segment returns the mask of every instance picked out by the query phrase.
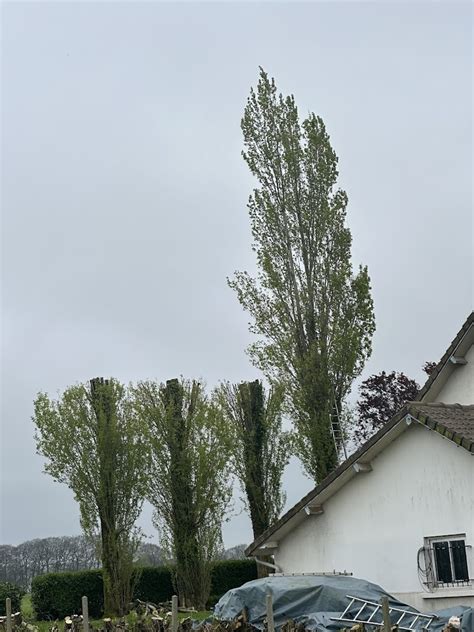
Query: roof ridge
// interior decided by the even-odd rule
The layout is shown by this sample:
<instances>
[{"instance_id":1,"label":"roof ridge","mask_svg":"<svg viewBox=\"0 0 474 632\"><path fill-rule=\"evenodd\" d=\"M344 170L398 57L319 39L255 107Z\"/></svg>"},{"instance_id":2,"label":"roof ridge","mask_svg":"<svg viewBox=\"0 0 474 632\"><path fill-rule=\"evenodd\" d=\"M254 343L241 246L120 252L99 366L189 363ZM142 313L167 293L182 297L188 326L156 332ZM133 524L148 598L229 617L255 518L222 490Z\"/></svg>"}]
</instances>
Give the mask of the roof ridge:
<instances>
[{"instance_id":1,"label":"roof ridge","mask_svg":"<svg viewBox=\"0 0 474 632\"><path fill-rule=\"evenodd\" d=\"M454 408L462 410L474 410L474 404L447 403L441 402L430 402L412 401L407 402L407 406L422 407L422 406L426 407L439 408L452 409Z\"/></svg>"},{"instance_id":2,"label":"roof ridge","mask_svg":"<svg viewBox=\"0 0 474 632\"><path fill-rule=\"evenodd\" d=\"M449 361L449 357L452 355L464 336L474 324L474 310L471 310L467 318L455 337L451 342L441 359L436 365L434 369L428 377L424 384L418 392L416 399L420 402L429 390L444 366Z\"/></svg>"}]
</instances>

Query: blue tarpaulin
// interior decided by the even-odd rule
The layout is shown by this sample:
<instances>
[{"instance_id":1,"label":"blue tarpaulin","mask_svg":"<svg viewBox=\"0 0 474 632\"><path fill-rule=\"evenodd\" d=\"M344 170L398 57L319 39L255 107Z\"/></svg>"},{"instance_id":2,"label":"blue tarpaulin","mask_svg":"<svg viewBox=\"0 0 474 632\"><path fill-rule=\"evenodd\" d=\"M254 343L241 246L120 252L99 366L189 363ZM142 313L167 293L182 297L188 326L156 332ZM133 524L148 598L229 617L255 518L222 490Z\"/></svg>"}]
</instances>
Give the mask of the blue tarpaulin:
<instances>
[{"instance_id":1,"label":"blue tarpaulin","mask_svg":"<svg viewBox=\"0 0 474 632\"><path fill-rule=\"evenodd\" d=\"M303 623L307 629L317 632L329 632L352 626L350 624L334 621L346 609L350 602L348 595L369 601L379 603L382 596L387 596L391 607L401 608L415 613L419 612L394 598L379 586L367 581L348 576L324 575L297 575L293 576L273 576L249 582L240 587L228 591L216 605L214 612L216 617L225 620L234 620L246 609L249 623L259 629L263 629L266 616L266 594L272 595L275 626L279 628L290 619L298 623ZM438 632L443 629L451 616L455 615L460 617L462 622L462 632L474 632L472 608L460 607L437 613L437 618L430 624L429 629ZM419 623L420 630L424 622ZM349 610L349 615L355 615Z\"/></svg>"}]
</instances>

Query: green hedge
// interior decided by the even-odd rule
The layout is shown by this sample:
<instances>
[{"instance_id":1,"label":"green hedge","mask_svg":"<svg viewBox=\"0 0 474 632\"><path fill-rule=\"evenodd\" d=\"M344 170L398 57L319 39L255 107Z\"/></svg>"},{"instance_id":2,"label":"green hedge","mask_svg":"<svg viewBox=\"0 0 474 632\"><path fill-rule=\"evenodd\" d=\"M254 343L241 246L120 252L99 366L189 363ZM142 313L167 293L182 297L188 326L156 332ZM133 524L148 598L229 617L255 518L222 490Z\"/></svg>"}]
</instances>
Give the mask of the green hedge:
<instances>
[{"instance_id":1,"label":"green hedge","mask_svg":"<svg viewBox=\"0 0 474 632\"><path fill-rule=\"evenodd\" d=\"M139 575L134 592L134 597L144 601L149 601L156 603L168 601L174 593L172 581L172 574L169 567L161 566L156 567L144 567L139 570Z\"/></svg>"},{"instance_id":2,"label":"green hedge","mask_svg":"<svg viewBox=\"0 0 474 632\"><path fill-rule=\"evenodd\" d=\"M91 570L87 571L51 573L34 578L32 584L32 603L38 620L62 618L68 615L81 612L81 596L87 595L89 603L89 615L94 618L102 617L103 610L103 587L101 570ZM211 574L211 596L208 604L213 606L225 592L246 582L258 578L255 560L227 560L214 563ZM163 567L145 567L138 569L138 578L133 597L146 601L159 602L168 601L174 592L172 581L172 568Z\"/></svg>"},{"instance_id":3,"label":"green hedge","mask_svg":"<svg viewBox=\"0 0 474 632\"><path fill-rule=\"evenodd\" d=\"M219 599L225 593L232 588L238 587L247 582L252 580L257 579L257 566L255 560L245 559L240 560L227 560L214 563L211 573L211 595L217 595Z\"/></svg>"},{"instance_id":4,"label":"green hedge","mask_svg":"<svg viewBox=\"0 0 474 632\"><path fill-rule=\"evenodd\" d=\"M0 582L0 616L6 616L6 598L11 598L11 607L12 613L20 611L21 603L22 598L25 593L24 593L23 589L16 585L9 582Z\"/></svg>"},{"instance_id":5,"label":"green hedge","mask_svg":"<svg viewBox=\"0 0 474 632\"><path fill-rule=\"evenodd\" d=\"M103 611L103 583L101 570L86 570L88 571L50 573L35 577L32 582L32 604L38 620L63 618L67 615L81 613L81 600L83 595L88 596L89 615L94 618L100 617Z\"/></svg>"}]
</instances>

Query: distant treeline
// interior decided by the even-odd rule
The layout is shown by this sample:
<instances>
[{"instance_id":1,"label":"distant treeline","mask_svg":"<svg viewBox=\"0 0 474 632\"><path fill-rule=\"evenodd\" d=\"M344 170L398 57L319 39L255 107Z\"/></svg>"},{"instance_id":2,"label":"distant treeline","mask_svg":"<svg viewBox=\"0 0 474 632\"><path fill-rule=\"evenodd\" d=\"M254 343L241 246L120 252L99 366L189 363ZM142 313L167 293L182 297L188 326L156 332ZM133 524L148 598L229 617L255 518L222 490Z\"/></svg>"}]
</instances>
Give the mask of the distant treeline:
<instances>
[{"instance_id":1,"label":"distant treeline","mask_svg":"<svg viewBox=\"0 0 474 632\"><path fill-rule=\"evenodd\" d=\"M16 546L10 545L0 545L0 582L8 581L28 590L34 577L51 572L87 570L100 567L100 559L96 544L85 536L74 536L52 537L26 541ZM136 564L140 566L158 566L166 563L166 558L162 550L158 545L151 543L142 543L137 551ZM238 559L244 557L243 551L246 545L238 545L222 552L221 559Z\"/></svg>"}]
</instances>

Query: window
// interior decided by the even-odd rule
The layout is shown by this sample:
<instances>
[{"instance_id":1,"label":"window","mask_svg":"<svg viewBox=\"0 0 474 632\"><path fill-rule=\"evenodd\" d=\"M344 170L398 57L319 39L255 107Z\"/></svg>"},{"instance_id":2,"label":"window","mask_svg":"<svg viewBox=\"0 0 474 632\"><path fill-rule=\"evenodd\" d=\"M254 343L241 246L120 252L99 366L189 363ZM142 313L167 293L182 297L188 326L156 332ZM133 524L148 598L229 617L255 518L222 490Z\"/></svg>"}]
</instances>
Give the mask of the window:
<instances>
[{"instance_id":1,"label":"window","mask_svg":"<svg viewBox=\"0 0 474 632\"><path fill-rule=\"evenodd\" d=\"M445 536L426 539L427 557L429 561L429 568L431 572L431 581L434 586L464 585L469 584L469 573L466 549L465 536Z\"/></svg>"}]
</instances>

